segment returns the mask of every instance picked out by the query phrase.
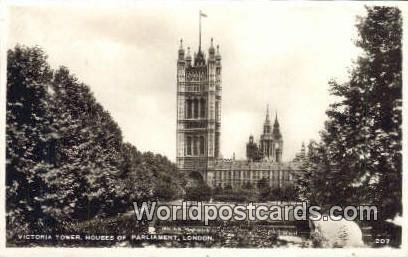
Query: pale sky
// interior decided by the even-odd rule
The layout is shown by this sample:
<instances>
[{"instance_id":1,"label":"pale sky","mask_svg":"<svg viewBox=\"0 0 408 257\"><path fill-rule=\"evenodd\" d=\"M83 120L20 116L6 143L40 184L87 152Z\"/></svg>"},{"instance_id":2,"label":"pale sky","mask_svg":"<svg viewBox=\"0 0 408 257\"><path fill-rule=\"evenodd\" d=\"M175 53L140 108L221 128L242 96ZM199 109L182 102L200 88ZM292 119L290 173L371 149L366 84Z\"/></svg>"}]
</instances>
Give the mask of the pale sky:
<instances>
[{"instance_id":1,"label":"pale sky","mask_svg":"<svg viewBox=\"0 0 408 257\"><path fill-rule=\"evenodd\" d=\"M355 27L356 15L365 15L363 4L349 3L336 4L326 3L279 3L219 2L215 3L201 2L189 3L181 2L149 4L142 2L119 6L59 5L16 6L9 9L9 26L8 47L13 48L17 42L29 46L40 45L46 52L53 68L63 65L68 67L81 81L89 85L96 98L111 114L121 127L125 141L132 143L140 150L163 154L175 161L176 137L176 62L180 37L194 52L198 47L198 9L202 10L209 16L203 19L203 48L208 49L211 36L220 47L223 70L221 152L225 158L230 158L235 151L237 158L245 158L245 145L251 133L258 142L265 116L266 105L269 104L273 117L277 111L284 142L283 160L290 160L300 148L302 142L317 138L326 118L325 112L330 102L327 81L333 77L343 81L347 76L347 71L360 51L353 45L357 35Z\"/></svg>"}]
</instances>

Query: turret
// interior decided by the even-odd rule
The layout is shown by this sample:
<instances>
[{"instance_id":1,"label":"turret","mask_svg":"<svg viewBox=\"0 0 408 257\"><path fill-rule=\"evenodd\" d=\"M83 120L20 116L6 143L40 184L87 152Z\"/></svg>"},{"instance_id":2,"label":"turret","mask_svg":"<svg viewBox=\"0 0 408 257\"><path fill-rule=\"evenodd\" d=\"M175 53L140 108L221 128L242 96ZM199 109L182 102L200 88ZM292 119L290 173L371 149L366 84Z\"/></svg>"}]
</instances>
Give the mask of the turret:
<instances>
[{"instance_id":1,"label":"turret","mask_svg":"<svg viewBox=\"0 0 408 257\"><path fill-rule=\"evenodd\" d=\"M266 134L272 133L271 132L271 124L269 116L269 105L267 105L267 109L266 116L264 124L264 129L263 133Z\"/></svg>"},{"instance_id":2,"label":"turret","mask_svg":"<svg viewBox=\"0 0 408 257\"><path fill-rule=\"evenodd\" d=\"M217 48L215 56L216 60L216 61L220 62L221 61L221 57L219 49L219 45L217 45Z\"/></svg>"},{"instance_id":3,"label":"turret","mask_svg":"<svg viewBox=\"0 0 408 257\"><path fill-rule=\"evenodd\" d=\"M178 52L178 59L179 61L184 60L185 52L183 46L183 41L181 38L180 42L180 46Z\"/></svg>"},{"instance_id":4,"label":"turret","mask_svg":"<svg viewBox=\"0 0 408 257\"><path fill-rule=\"evenodd\" d=\"M247 144L246 145L246 152L247 160L250 161L260 161L263 157L262 152L258 147L258 146L254 141L254 137L251 135Z\"/></svg>"},{"instance_id":5,"label":"turret","mask_svg":"<svg viewBox=\"0 0 408 257\"><path fill-rule=\"evenodd\" d=\"M278 121L277 114L276 112L275 119L272 135L273 135L274 144L275 156L275 160L276 162L280 162L282 161L283 143L282 136L280 130L279 122Z\"/></svg>"},{"instance_id":6,"label":"turret","mask_svg":"<svg viewBox=\"0 0 408 257\"><path fill-rule=\"evenodd\" d=\"M209 53L209 61L211 60L215 60L215 50L213 44L213 38L211 38L211 43L210 47L208 51Z\"/></svg>"}]
</instances>

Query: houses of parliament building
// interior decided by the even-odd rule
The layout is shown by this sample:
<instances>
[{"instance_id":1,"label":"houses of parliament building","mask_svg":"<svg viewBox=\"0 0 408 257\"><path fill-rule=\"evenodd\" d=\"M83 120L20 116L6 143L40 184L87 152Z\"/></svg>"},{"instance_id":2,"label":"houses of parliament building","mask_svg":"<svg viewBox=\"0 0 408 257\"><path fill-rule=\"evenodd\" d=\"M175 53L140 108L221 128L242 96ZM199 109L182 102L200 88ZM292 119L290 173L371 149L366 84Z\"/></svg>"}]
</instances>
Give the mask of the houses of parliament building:
<instances>
[{"instance_id":1,"label":"houses of parliament building","mask_svg":"<svg viewBox=\"0 0 408 257\"><path fill-rule=\"evenodd\" d=\"M254 137L250 136L246 146L247 158L243 160L223 159L220 154L220 141L222 90L222 59L218 45L214 47L213 38L206 55L201 47L201 34L198 51L191 55L190 48L185 49L181 40L178 52L177 69L177 133L176 159L178 168L187 174L199 175L205 183L212 187L223 187L230 185L233 189L249 183L255 185L260 179L266 178L272 188L284 188L292 185L295 173L299 171L301 158L304 153L304 145L296 160L289 162L282 162L282 156L284 147L277 114L272 125L268 108L266 115L262 133L258 143L255 142Z\"/></svg>"}]
</instances>

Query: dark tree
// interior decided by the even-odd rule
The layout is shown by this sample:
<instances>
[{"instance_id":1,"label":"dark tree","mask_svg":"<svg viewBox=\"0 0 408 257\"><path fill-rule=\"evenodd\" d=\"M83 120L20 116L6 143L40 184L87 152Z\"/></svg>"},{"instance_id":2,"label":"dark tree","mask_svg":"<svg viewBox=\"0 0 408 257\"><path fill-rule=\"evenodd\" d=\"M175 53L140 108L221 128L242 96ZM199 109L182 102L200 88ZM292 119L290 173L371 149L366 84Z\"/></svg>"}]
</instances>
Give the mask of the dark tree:
<instances>
[{"instance_id":1,"label":"dark tree","mask_svg":"<svg viewBox=\"0 0 408 257\"><path fill-rule=\"evenodd\" d=\"M328 119L322 140L328 149L329 157L336 165L336 170L343 176L334 178L341 184L341 191L338 186L334 188L336 193L344 202L355 203L369 203L376 204L380 209L381 219L393 218L397 213L401 214L402 151L401 140L402 110L401 47L402 25L400 10L392 7L369 7L367 17L361 18L357 26L360 37L356 43L365 52L358 59L350 75L349 81L343 84L331 81L331 93L340 99L327 111Z\"/></svg>"},{"instance_id":2,"label":"dark tree","mask_svg":"<svg viewBox=\"0 0 408 257\"><path fill-rule=\"evenodd\" d=\"M308 185L300 185L303 191L302 195L312 201L322 204L338 204L342 205L375 204L379 209L379 219L384 220L401 214L402 172L402 147L401 142L402 108L401 49L402 23L400 10L392 7L368 7L367 16L360 18L357 27L359 35L356 45L362 49L363 53L356 61L350 72L348 81L344 83L330 81L331 94L337 98L336 102L332 104L327 112L328 119L322 134L322 143L314 145L312 150L308 157L303 176Z\"/></svg>"},{"instance_id":3,"label":"dark tree","mask_svg":"<svg viewBox=\"0 0 408 257\"><path fill-rule=\"evenodd\" d=\"M270 187L267 179L266 178L262 178L257 182L257 186L259 194L259 199L260 201L264 201L269 200L269 198L271 191L271 187Z\"/></svg>"},{"instance_id":4,"label":"dark tree","mask_svg":"<svg viewBox=\"0 0 408 257\"><path fill-rule=\"evenodd\" d=\"M211 187L210 187L205 183L202 183L189 187L186 188L186 193L185 200L196 201L207 201L211 199L212 193Z\"/></svg>"},{"instance_id":5,"label":"dark tree","mask_svg":"<svg viewBox=\"0 0 408 257\"><path fill-rule=\"evenodd\" d=\"M18 46L13 50L8 51L7 73L6 136L6 195L7 227L17 232L33 231L53 222L52 218L44 213L41 203L44 199L44 195L48 190L48 185L40 175L53 168L53 161L50 157L55 136L52 126L53 117L48 102L52 76L52 70L46 61L47 57L39 47L29 48Z\"/></svg>"},{"instance_id":6,"label":"dark tree","mask_svg":"<svg viewBox=\"0 0 408 257\"><path fill-rule=\"evenodd\" d=\"M8 236L36 231L44 233L53 229L58 229L72 222L93 219L98 216L112 216L132 209L134 201L151 199L170 200L182 195L185 182L184 174L177 171L176 166L163 156L151 153L141 153L132 145L123 143L120 127L96 100L88 86L82 83L63 66L53 72L47 62L47 57L41 49L17 46L14 50L8 50L7 83L6 171L6 199Z\"/></svg>"}]
</instances>

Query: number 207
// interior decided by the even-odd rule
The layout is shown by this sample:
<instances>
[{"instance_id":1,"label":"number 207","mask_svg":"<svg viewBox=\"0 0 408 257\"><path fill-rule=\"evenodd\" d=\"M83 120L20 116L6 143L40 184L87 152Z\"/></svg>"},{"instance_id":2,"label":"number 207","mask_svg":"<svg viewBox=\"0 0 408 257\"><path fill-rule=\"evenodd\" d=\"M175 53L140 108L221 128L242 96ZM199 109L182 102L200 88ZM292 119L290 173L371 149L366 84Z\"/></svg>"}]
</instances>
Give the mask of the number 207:
<instances>
[{"instance_id":1,"label":"number 207","mask_svg":"<svg viewBox=\"0 0 408 257\"><path fill-rule=\"evenodd\" d=\"M375 243L378 244L389 244L390 240L391 239L381 239L377 238L376 240L375 238Z\"/></svg>"}]
</instances>

